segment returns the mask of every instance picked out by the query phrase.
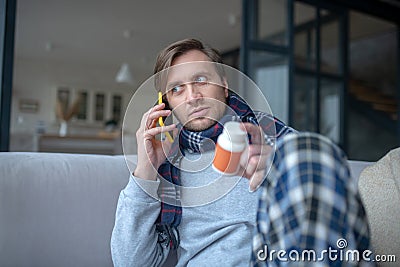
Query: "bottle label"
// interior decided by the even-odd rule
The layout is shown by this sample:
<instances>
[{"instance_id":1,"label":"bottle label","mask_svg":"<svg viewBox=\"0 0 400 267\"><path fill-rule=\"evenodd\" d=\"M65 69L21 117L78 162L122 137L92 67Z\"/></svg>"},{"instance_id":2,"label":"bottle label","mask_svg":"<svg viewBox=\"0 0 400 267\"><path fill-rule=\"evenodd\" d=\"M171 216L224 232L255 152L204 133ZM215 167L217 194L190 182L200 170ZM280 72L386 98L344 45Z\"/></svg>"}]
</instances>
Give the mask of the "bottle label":
<instances>
[{"instance_id":1,"label":"bottle label","mask_svg":"<svg viewBox=\"0 0 400 267\"><path fill-rule=\"evenodd\" d=\"M226 175L233 175L237 173L239 167L240 159L242 152L243 151L237 152L233 152L223 149L218 143L216 144L215 155L213 161L213 166L216 170L225 174Z\"/></svg>"}]
</instances>

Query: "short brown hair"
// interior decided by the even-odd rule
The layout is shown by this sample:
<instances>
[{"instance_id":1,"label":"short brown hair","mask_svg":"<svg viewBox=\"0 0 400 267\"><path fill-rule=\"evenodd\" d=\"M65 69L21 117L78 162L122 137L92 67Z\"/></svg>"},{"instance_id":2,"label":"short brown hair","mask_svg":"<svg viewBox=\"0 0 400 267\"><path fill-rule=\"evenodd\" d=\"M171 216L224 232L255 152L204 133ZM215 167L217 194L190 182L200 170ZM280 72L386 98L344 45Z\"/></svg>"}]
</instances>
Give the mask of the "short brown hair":
<instances>
[{"instance_id":1,"label":"short brown hair","mask_svg":"<svg viewBox=\"0 0 400 267\"><path fill-rule=\"evenodd\" d=\"M198 50L202 52L212 61L218 63L222 63L222 59L220 53L215 49L208 45L203 43L196 39L185 39L176 42L170 45L161 51L158 56L156 62L154 69L154 74L155 74L171 66L173 60L181 55L182 55L191 50Z\"/></svg>"},{"instance_id":2,"label":"short brown hair","mask_svg":"<svg viewBox=\"0 0 400 267\"><path fill-rule=\"evenodd\" d=\"M171 44L162 50L158 55L154 69L154 74L158 74L162 71L170 67L174 59L192 50L197 50L204 53L210 60L212 62L219 63L221 64L217 64L216 69L218 73L221 78L225 76L225 72L222 66L222 57L218 51L207 44L205 44L200 41L196 39L184 39ZM161 85L165 82L165 78L166 73L162 73L161 75L156 75L155 80L155 86L157 91L162 91L163 86Z\"/></svg>"}]
</instances>

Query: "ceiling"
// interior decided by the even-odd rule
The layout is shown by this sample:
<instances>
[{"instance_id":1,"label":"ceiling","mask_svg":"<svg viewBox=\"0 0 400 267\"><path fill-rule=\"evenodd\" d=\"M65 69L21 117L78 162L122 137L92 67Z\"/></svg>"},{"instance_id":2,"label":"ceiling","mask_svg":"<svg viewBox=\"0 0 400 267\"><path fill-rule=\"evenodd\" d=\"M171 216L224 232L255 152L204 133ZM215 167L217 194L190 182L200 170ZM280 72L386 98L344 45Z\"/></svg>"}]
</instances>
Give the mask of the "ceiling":
<instances>
[{"instance_id":1,"label":"ceiling","mask_svg":"<svg viewBox=\"0 0 400 267\"><path fill-rule=\"evenodd\" d=\"M143 80L151 75L156 55L164 47L173 42L184 38L193 37L203 40L222 52L240 47L241 31L241 0L204 0L200 1L192 0L172 0L166 1L146 0L17 0L17 10L15 44L15 56L17 60L29 60L47 62L56 62L73 66L77 64L107 68L116 73L123 62L129 63L133 72L142 76L138 80ZM262 24L267 33L282 31L285 22L284 17L285 1L279 0L269 0L267 5L261 9L261 18L267 18ZM394 27L375 19L352 12L350 33L351 39L369 35ZM315 11L299 3L296 7L296 24L312 19Z\"/></svg>"},{"instance_id":2,"label":"ceiling","mask_svg":"<svg viewBox=\"0 0 400 267\"><path fill-rule=\"evenodd\" d=\"M18 0L17 6L15 59L23 59L62 62L78 64L85 63L118 68L122 62L127 62L132 65L132 70L151 73L157 53L164 47L174 41L190 37L198 38L223 51L239 47L241 31L241 0L205 0L199 1L189 0L185 1L181 0L158 1L122 0Z\"/></svg>"}]
</instances>

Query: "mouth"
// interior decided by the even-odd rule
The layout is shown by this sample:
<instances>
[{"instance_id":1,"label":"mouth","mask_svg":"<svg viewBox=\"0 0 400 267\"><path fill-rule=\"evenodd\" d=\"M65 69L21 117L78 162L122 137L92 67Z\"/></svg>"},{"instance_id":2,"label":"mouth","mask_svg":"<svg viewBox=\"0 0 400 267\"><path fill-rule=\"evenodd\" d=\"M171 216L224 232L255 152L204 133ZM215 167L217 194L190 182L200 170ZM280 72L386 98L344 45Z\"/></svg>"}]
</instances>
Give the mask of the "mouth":
<instances>
[{"instance_id":1,"label":"mouth","mask_svg":"<svg viewBox=\"0 0 400 267\"><path fill-rule=\"evenodd\" d=\"M207 113L209 108L207 107L201 107L203 108L198 108L194 110L189 113L189 117L198 117L205 116Z\"/></svg>"}]
</instances>

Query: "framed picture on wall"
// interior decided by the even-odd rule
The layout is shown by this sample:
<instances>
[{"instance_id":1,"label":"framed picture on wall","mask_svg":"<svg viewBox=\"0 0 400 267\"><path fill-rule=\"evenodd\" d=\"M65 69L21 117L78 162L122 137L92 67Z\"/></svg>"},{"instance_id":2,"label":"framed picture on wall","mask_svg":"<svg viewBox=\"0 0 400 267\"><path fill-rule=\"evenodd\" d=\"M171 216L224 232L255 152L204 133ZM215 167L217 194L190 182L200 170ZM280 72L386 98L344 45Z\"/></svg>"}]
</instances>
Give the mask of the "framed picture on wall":
<instances>
[{"instance_id":1,"label":"framed picture on wall","mask_svg":"<svg viewBox=\"0 0 400 267\"><path fill-rule=\"evenodd\" d=\"M19 111L25 113L37 113L39 110L39 103L37 100L31 99L20 99L19 102Z\"/></svg>"}]
</instances>

